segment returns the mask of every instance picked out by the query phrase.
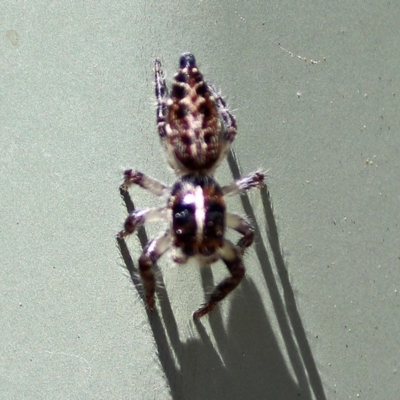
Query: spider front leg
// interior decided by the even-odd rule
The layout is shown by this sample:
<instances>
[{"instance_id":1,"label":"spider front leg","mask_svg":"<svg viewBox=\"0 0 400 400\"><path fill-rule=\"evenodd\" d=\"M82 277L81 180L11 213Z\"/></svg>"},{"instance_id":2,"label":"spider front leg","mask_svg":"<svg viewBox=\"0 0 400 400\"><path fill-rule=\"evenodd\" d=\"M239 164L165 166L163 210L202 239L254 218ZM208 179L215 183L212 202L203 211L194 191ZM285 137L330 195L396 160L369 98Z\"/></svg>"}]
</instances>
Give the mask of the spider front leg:
<instances>
[{"instance_id":1,"label":"spider front leg","mask_svg":"<svg viewBox=\"0 0 400 400\"><path fill-rule=\"evenodd\" d=\"M138 171L131 169L124 171L124 181L120 188L120 189L125 191L129 189L133 184L137 185L150 192L157 196L162 196L168 192L169 188L165 185L157 180L146 175Z\"/></svg>"},{"instance_id":2,"label":"spider front leg","mask_svg":"<svg viewBox=\"0 0 400 400\"><path fill-rule=\"evenodd\" d=\"M242 262L242 257L237 248L228 240L224 240L224 244L220 251L221 258L226 265L231 275L216 286L207 303L201 307L193 314L193 318L196 319L200 318L214 309L216 305L238 286L245 273L245 268Z\"/></svg>"},{"instance_id":3,"label":"spider front leg","mask_svg":"<svg viewBox=\"0 0 400 400\"><path fill-rule=\"evenodd\" d=\"M157 121L157 125L160 138L162 139L166 137L166 128L167 108L168 90L166 85L164 73L162 69L162 64L160 59L156 58L154 62L154 73L155 89L155 93L157 105L156 115Z\"/></svg>"},{"instance_id":4,"label":"spider front leg","mask_svg":"<svg viewBox=\"0 0 400 400\"><path fill-rule=\"evenodd\" d=\"M139 227L148 222L155 221L163 220L167 219L167 210L165 206L160 208L156 208L143 210L136 210L131 213L127 218L124 224L124 229L119 232L118 235L119 238L123 238L131 234Z\"/></svg>"},{"instance_id":5,"label":"spider front leg","mask_svg":"<svg viewBox=\"0 0 400 400\"><path fill-rule=\"evenodd\" d=\"M171 234L169 230L162 235L148 242L143 251L139 259L139 270L144 290L146 303L150 311L154 311L155 301L155 288L156 286L153 268L158 259L168 250L172 242Z\"/></svg>"}]
</instances>

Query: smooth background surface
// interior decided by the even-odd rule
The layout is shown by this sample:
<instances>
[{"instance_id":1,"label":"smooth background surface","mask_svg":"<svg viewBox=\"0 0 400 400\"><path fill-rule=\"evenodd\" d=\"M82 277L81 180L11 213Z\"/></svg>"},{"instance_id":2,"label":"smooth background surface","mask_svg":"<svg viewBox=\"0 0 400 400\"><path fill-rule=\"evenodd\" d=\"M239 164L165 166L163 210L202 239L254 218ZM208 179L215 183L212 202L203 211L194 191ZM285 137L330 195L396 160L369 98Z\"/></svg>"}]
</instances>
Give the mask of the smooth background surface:
<instances>
[{"instance_id":1,"label":"smooth background surface","mask_svg":"<svg viewBox=\"0 0 400 400\"><path fill-rule=\"evenodd\" d=\"M399 398L400 228L399 140L400 4L376 1L304 2L150 2L7 1L2 3L0 54L0 263L1 267L0 398L85 398L168 399L173 398L290 399ZM213 285L209 270L201 274L197 265L175 266L166 256L160 264L166 291L161 290L161 314L149 320L136 290L129 280L114 236L128 214L118 192L123 168L133 166L171 185L175 176L168 169L156 134L151 61L160 56L171 79L182 51L193 51L206 78L222 89L238 119L239 133L233 147L243 174L261 167L268 170L269 199L265 191L230 201L230 211L253 215L259 229L256 244L246 256L247 280L211 317L196 326L190 316ZM157 199L138 189L131 193L137 207L160 205ZM223 184L233 180L228 162L223 163L216 177ZM135 236L128 243L134 263L140 255L140 244ZM212 267L215 283L227 274L219 262ZM146 230L150 237L164 229L156 223Z\"/></svg>"}]
</instances>

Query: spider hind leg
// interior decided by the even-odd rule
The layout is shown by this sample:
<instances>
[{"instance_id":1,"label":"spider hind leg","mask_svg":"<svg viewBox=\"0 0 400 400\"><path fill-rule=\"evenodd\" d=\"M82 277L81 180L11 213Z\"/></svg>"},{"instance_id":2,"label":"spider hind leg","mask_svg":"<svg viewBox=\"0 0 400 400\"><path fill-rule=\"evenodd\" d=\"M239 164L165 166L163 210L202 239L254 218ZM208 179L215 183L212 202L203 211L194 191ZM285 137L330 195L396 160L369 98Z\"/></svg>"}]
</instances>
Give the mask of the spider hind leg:
<instances>
[{"instance_id":1,"label":"spider hind leg","mask_svg":"<svg viewBox=\"0 0 400 400\"><path fill-rule=\"evenodd\" d=\"M137 185L157 196L162 196L167 193L169 188L165 185L156 179L152 178L141 172L133 169L129 169L124 172L124 181L120 187L121 190L126 191L133 185Z\"/></svg>"},{"instance_id":2,"label":"spider hind leg","mask_svg":"<svg viewBox=\"0 0 400 400\"><path fill-rule=\"evenodd\" d=\"M225 130L223 138L227 143L227 150L234 140L237 133L237 128L236 119L230 111L225 100L219 92L218 93L216 89L213 85L208 85L209 88L212 94L215 99L219 115L224 124Z\"/></svg>"},{"instance_id":3,"label":"spider hind leg","mask_svg":"<svg viewBox=\"0 0 400 400\"><path fill-rule=\"evenodd\" d=\"M161 139L166 138L166 129L167 109L168 91L163 70L162 69L162 64L160 59L156 58L154 62L154 72L155 92L157 107L156 114L156 118L159 135Z\"/></svg>"}]
</instances>

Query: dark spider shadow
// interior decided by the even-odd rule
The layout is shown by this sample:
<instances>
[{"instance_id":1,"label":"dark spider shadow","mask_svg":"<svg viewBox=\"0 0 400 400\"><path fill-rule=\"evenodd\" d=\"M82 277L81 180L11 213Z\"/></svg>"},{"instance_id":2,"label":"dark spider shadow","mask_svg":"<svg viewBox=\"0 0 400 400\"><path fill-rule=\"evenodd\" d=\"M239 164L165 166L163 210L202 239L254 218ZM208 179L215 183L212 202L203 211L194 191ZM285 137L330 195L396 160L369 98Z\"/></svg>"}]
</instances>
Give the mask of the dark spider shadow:
<instances>
[{"instance_id":1,"label":"dark spider shadow","mask_svg":"<svg viewBox=\"0 0 400 400\"><path fill-rule=\"evenodd\" d=\"M156 344L160 361L167 378L170 383L176 381L176 370L172 354L170 350L164 327L160 318L158 312L151 312L146 308L147 314ZM145 307L145 299L137 267L135 267L128 248L124 239L117 237L117 243L122 257L131 279ZM161 272L156 264L155 274L158 275L157 280L157 297L162 299L161 305L162 314L168 314L173 315L167 291L165 290L165 286ZM134 212L135 208L134 204L128 192L124 190L120 189L120 193L125 203L128 213ZM148 237L143 226L139 228L137 234L143 250L148 241ZM179 335L175 319L169 323L169 336L175 338Z\"/></svg>"},{"instance_id":2,"label":"dark spider shadow","mask_svg":"<svg viewBox=\"0 0 400 400\"><path fill-rule=\"evenodd\" d=\"M279 291L275 276L249 199L246 194L241 196L243 208L255 226L255 250L273 303L274 311L286 349L282 349L269 320L260 295L256 287L249 278L245 279L232 297L226 300L231 302L228 324L225 328L219 306L208 316L216 345L212 342L200 320L192 322L200 337L187 340L182 342L161 273L155 271L158 276L157 298L161 315L157 312L148 312L149 321L158 350L160 362L169 384L173 399L218 399L222 398L237 399L268 399L283 400L295 398L324 400L326 398L318 371L316 367L298 311L281 250L276 225L268 192L264 187L261 192L265 218L267 222L266 230L283 290L283 300ZM122 256L136 288L143 300L140 281L137 271L124 240L117 239ZM214 286L211 268L201 268L202 287L207 288ZM228 155L228 163L235 179L240 178L240 170L233 150ZM128 193L121 191L129 213L134 210L134 205ZM148 240L145 230L141 228L137 233L143 248ZM283 355L285 352L290 361L290 369Z\"/></svg>"},{"instance_id":3,"label":"dark spider shadow","mask_svg":"<svg viewBox=\"0 0 400 400\"><path fill-rule=\"evenodd\" d=\"M261 196L266 224L265 229L272 250L277 272L283 291L283 300L280 294L277 282L260 231L255 215L247 194L241 196L242 205L246 214L254 224L255 230L255 250L274 306L274 310L291 363L293 369L300 387L310 395L312 394L319 400L326 399L320 376L308 342L307 337L297 306L293 289L290 282L288 272L281 249L278 232L271 201L267 187L262 187ZM241 175L236 155L232 148L226 157L234 179L238 179ZM235 322L231 316L231 321Z\"/></svg>"}]
</instances>

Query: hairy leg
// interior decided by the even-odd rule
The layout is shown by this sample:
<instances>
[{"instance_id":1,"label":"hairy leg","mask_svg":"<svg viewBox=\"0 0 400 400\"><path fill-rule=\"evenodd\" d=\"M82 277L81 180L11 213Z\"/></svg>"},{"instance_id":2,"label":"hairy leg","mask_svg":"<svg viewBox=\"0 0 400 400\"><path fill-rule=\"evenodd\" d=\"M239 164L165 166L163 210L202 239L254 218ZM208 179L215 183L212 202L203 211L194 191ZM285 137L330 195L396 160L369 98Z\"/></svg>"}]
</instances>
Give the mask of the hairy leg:
<instances>
[{"instance_id":1,"label":"hairy leg","mask_svg":"<svg viewBox=\"0 0 400 400\"><path fill-rule=\"evenodd\" d=\"M154 73L155 89L155 93L157 105L156 115L157 121L157 125L160 138L163 139L166 137L166 126L167 108L168 90L166 85L164 73L162 69L162 64L160 59L156 58L154 62Z\"/></svg>"},{"instance_id":2,"label":"hairy leg","mask_svg":"<svg viewBox=\"0 0 400 400\"><path fill-rule=\"evenodd\" d=\"M172 242L170 231L168 230L162 235L154 239L150 240L144 249L139 259L139 270L144 290L146 303L151 312L154 310L155 302L155 279L153 269L156 262L169 248Z\"/></svg>"},{"instance_id":3,"label":"hairy leg","mask_svg":"<svg viewBox=\"0 0 400 400\"><path fill-rule=\"evenodd\" d=\"M139 227L148 222L163 220L167 219L167 207L162 207L160 208L155 208L143 210L136 210L131 213L127 218L124 224L124 229L119 232L118 235L119 238L123 238L131 234Z\"/></svg>"},{"instance_id":4,"label":"hairy leg","mask_svg":"<svg viewBox=\"0 0 400 400\"><path fill-rule=\"evenodd\" d=\"M236 181L235 181L228 185L222 187L224 195L235 195L246 191L250 189L264 186L265 175L262 171L257 171L247 175Z\"/></svg>"},{"instance_id":5,"label":"hairy leg","mask_svg":"<svg viewBox=\"0 0 400 400\"><path fill-rule=\"evenodd\" d=\"M225 127L224 139L227 143L227 149L234 140L237 133L237 126L236 121L233 115L229 110L226 102L222 96L212 85L208 85L209 88L215 99L219 114L222 121Z\"/></svg>"},{"instance_id":6,"label":"hairy leg","mask_svg":"<svg viewBox=\"0 0 400 400\"><path fill-rule=\"evenodd\" d=\"M200 318L214 309L216 305L238 286L243 277L245 272L245 268L243 264L241 255L234 245L226 239L222 248L221 249L221 258L226 265L231 275L216 286L209 299L208 302L198 309L193 315L194 319Z\"/></svg>"},{"instance_id":7,"label":"hairy leg","mask_svg":"<svg viewBox=\"0 0 400 400\"><path fill-rule=\"evenodd\" d=\"M146 175L141 172L131 169L124 171L124 181L120 188L123 190L128 190L131 186L135 184L152 193L157 196L161 196L168 193L169 188L165 185L157 180Z\"/></svg>"},{"instance_id":8,"label":"hairy leg","mask_svg":"<svg viewBox=\"0 0 400 400\"><path fill-rule=\"evenodd\" d=\"M238 241L236 245L240 248L243 254L245 249L250 246L253 242L254 238L254 229L250 222L246 219L238 215L230 213L227 213L226 220L227 227L231 228L235 230L244 236Z\"/></svg>"}]
</instances>

